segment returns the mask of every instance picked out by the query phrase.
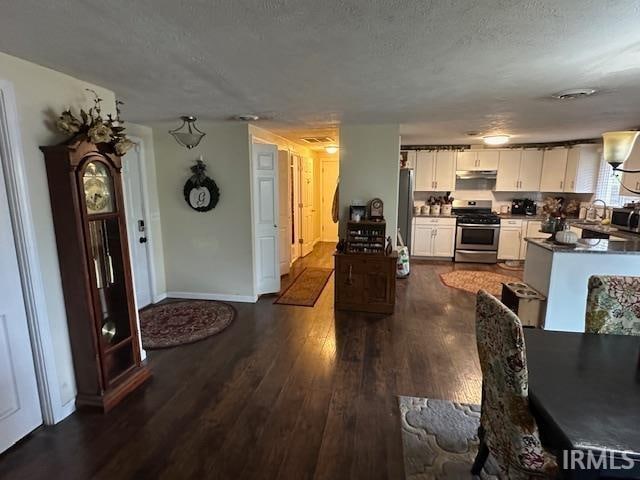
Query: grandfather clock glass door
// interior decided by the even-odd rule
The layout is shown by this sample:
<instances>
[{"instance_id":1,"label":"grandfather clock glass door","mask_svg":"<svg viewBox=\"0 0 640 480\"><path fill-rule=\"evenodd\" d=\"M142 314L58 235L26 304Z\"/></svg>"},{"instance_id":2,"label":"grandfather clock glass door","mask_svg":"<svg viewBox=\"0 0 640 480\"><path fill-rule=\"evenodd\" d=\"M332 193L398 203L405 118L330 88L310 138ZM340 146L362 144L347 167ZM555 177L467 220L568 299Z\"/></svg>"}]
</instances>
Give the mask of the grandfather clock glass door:
<instances>
[{"instance_id":1,"label":"grandfather clock glass door","mask_svg":"<svg viewBox=\"0 0 640 480\"><path fill-rule=\"evenodd\" d=\"M97 334L104 363L103 370L104 381L107 385L113 383L123 374L135 365L134 350L132 342L128 292L125 273L123 252L121 247L125 241L122 237L123 226L119 212L122 207L117 201L112 174L109 166L100 160L92 159L84 167L82 174L82 184L86 217L86 234L88 255L93 282L95 286L93 302L99 330Z\"/></svg>"}]
</instances>

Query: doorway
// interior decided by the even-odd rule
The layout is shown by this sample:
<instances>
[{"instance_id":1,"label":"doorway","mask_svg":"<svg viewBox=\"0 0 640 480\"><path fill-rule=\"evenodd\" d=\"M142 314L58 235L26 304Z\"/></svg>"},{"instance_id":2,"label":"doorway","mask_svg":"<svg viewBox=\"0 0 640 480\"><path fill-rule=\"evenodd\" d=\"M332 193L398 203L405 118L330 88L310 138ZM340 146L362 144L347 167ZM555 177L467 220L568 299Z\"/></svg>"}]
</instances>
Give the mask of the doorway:
<instances>
[{"instance_id":1,"label":"doorway","mask_svg":"<svg viewBox=\"0 0 640 480\"><path fill-rule=\"evenodd\" d=\"M321 240L324 242L338 242L338 223L334 222L332 213L333 207L333 200L338 183L339 169L339 163L336 157L326 157L321 159Z\"/></svg>"},{"instance_id":2,"label":"doorway","mask_svg":"<svg viewBox=\"0 0 640 480\"><path fill-rule=\"evenodd\" d=\"M153 303L153 270L149 231L149 218L146 191L144 145L141 139L132 137L135 145L122 159L122 167L128 236L137 308L140 309Z\"/></svg>"},{"instance_id":3,"label":"doorway","mask_svg":"<svg viewBox=\"0 0 640 480\"><path fill-rule=\"evenodd\" d=\"M290 176L291 198L291 204L290 202L292 224L291 233L291 262L293 262L301 256L301 250L300 246L301 230L300 189L301 184L300 179L301 157L296 154L291 154Z\"/></svg>"}]
</instances>

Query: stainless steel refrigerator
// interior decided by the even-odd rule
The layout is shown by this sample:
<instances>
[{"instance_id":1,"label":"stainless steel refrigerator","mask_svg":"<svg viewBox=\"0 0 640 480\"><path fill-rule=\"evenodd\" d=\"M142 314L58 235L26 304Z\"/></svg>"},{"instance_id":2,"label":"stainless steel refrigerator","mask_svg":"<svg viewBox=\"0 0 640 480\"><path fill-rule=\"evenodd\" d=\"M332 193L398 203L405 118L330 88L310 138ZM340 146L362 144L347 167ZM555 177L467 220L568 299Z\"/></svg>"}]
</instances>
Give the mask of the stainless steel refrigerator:
<instances>
[{"instance_id":1,"label":"stainless steel refrigerator","mask_svg":"<svg viewBox=\"0 0 640 480\"><path fill-rule=\"evenodd\" d=\"M400 169L399 182L398 217L398 227L403 240L411 253L412 226L414 199L414 169Z\"/></svg>"}]
</instances>

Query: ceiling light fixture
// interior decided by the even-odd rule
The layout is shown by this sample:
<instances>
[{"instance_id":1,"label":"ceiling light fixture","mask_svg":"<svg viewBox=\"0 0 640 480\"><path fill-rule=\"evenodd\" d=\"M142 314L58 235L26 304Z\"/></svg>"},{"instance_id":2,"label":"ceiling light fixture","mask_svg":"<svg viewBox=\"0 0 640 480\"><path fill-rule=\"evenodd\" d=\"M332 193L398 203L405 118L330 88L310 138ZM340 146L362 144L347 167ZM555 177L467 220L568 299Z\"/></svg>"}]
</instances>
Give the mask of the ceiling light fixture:
<instances>
[{"instance_id":1,"label":"ceiling light fixture","mask_svg":"<svg viewBox=\"0 0 640 480\"><path fill-rule=\"evenodd\" d=\"M612 166L614 173L618 172L629 173L640 173L640 170L631 170L619 168L629 157L633 148L640 131L615 131L603 133L603 154L604 160ZM640 194L640 192L632 190L621 184L625 189L634 194Z\"/></svg>"},{"instance_id":2,"label":"ceiling light fixture","mask_svg":"<svg viewBox=\"0 0 640 480\"><path fill-rule=\"evenodd\" d=\"M327 154L332 154L330 155L337 153L339 149L339 147L334 145L324 147Z\"/></svg>"},{"instance_id":3,"label":"ceiling light fixture","mask_svg":"<svg viewBox=\"0 0 640 480\"><path fill-rule=\"evenodd\" d=\"M243 114L239 115L236 115L235 119L242 121L256 121L260 120L260 116L253 114Z\"/></svg>"},{"instance_id":4,"label":"ceiling light fixture","mask_svg":"<svg viewBox=\"0 0 640 480\"><path fill-rule=\"evenodd\" d=\"M562 100L571 100L583 98L593 95L598 91L592 88L578 88L574 89L570 89L555 93L551 97Z\"/></svg>"},{"instance_id":5,"label":"ceiling light fixture","mask_svg":"<svg viewBox=\"0 0 640 480\"><path fill-rule=\"evenodd\" d=\"M198 129L195 123L197 118L193 116L181 116L182 124L177 129L168 131L179 144L189 149L191 149L197 146L206 134Z\"/></svg>"},{"instance_id":6,"label":"ceiling light fixture","mask_svg":"<svg viewBox=\"0 0 640 480\"><path fill-rule=\"evenodd\" d=\"M488 145L494 146L499 145L503 145L509 142L510 137L511 136L502 134L500 135L496 135L484 136L483 139L484 143Z\"/></svg>"}]
</instances>

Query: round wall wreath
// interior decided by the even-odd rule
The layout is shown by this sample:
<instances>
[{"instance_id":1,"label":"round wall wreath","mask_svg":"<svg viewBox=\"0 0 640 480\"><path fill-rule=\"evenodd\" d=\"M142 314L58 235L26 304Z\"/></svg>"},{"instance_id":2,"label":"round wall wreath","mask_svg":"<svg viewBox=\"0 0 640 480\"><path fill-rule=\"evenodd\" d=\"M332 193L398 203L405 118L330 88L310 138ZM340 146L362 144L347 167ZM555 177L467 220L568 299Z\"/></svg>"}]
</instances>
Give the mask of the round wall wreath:
<instances>
[{"instance_id":1,"label":"round wall wreath","mask_svg":"<svg viewBox=\"0 0 640 480\"><path fill-rule=\"evenodd\" d=\"M188 179L184 186L183 193L187 204L193 209L200 212L206 212L213 209L217 204L219 200L219 190L214 180L205 175L206 165L199 159L196 164L191 169L194 175Z\"/></svg>"}]
</instances>

